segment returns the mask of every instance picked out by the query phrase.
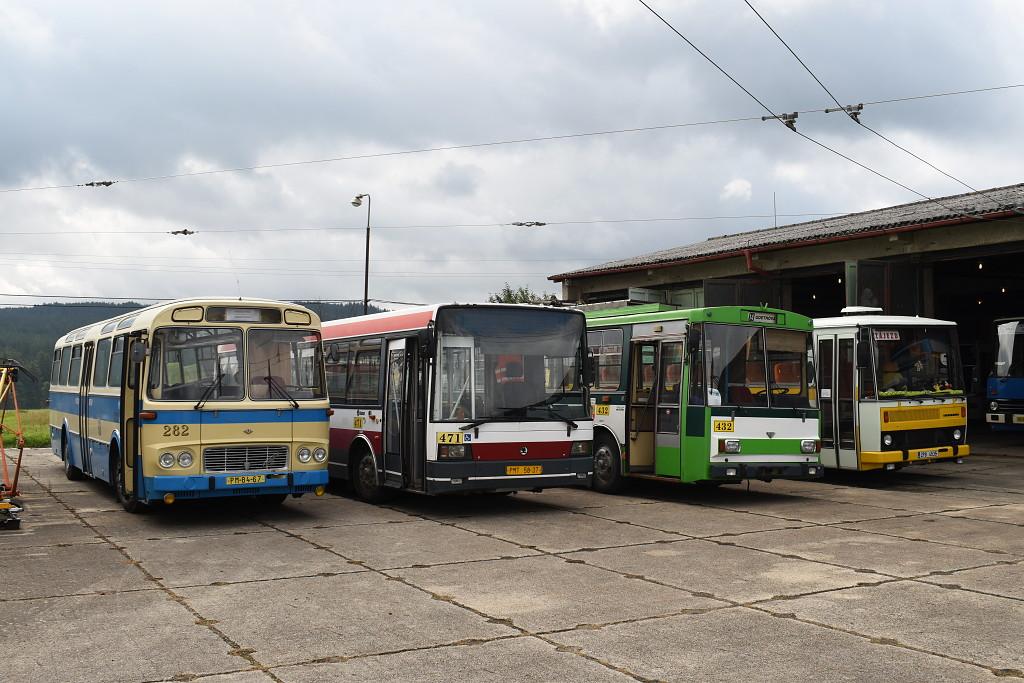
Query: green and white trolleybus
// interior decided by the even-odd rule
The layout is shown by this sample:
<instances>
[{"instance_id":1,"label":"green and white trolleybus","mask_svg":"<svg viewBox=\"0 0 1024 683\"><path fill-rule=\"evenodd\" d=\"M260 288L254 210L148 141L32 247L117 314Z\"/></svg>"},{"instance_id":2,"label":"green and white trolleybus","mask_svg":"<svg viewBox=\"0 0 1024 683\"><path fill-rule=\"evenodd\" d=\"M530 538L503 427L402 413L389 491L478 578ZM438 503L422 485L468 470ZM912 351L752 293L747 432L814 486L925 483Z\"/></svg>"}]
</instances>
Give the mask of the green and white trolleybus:
<instances>
[{"instance_id":1,"label":"green and white trolleybus","mask_svg":"<svg viewBox=\"0 0 1024 683\"><path fill-rule=\"evenodd\" d=\"M592 394L595 440L594 489L609 492L618 489L625 477L657 478L692 483L735 483L747 479L811 479L821 477L818 409L813 385L812 320L792 312L758 307L717 307L683 310L657 304L588 311L588 342L596 369Z\"/></svg>"}]
</instances>

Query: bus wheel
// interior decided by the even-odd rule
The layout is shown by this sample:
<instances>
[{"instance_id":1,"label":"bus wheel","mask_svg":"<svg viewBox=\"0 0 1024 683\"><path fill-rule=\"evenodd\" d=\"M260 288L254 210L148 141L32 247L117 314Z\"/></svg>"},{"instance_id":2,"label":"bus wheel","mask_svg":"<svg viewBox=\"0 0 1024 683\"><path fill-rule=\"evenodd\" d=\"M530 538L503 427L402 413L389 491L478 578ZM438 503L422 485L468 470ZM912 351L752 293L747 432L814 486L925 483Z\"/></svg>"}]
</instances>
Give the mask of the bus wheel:
<instances>
[{"instance_id":1,"label":"bus wheel","mask_svg":"<svg viewBox=\"0 0 1024 683\"><path fill-rule=\"evenodd\" d=\"M130 494L126 493L125 486L125 477L124 460L116 449L112 449L111 454L111 458L112 486L117 500L122 506L124 510L130 513L138 513L142 511L143 504L138 498L134 491Z\"/></svg>"},{"instance_id":2,"label":"bus wheel","mask_svg":"<svg viewBox=\"0 0 1024 683\"><path fill-rule=\"evenodd\" d=\"M351 480L354 491L358 498L367 502L375 503L383 501L386 496L386 492L378 482L376 462L374 456L368 450L364 450L353 458L354 470Z\"/></svg>"},{"instance_id":3,"label":"bus wheel","mask_svg":"<svg viewBox=\"0 0 1024 683\"><path fill-rule=\"evenodd\" d=\"M70 451L66 438L62 439L61 452L65 474L67 479L73 481L83 480L84 476L81 470L73 465L70 460Z\"/></svg>"},{"instance_id":4,"label":"bus wheel","mask_svg":"<svg viewBox=\"0 0 1024 683\"><path fill-rule=\"evenodd\" d=\"M623 481L618 447L606 436L599 436L595 439L594 470L592 489L604 493L614 493L622 489Z\"/></svg>"}]
</instances>

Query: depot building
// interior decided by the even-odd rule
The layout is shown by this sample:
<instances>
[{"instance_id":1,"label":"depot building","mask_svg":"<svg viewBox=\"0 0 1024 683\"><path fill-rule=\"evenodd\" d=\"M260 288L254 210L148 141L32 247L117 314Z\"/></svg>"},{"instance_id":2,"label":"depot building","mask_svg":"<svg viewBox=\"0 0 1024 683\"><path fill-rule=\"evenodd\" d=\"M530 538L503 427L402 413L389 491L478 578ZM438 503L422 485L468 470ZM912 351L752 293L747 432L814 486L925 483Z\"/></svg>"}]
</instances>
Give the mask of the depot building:
<instances>
[{"instance_id":1,"label":"depot building","mask_svg":"<svg viewBox=\"0 0 1024 683\"><path fill-rule=\"evenodd\" d=\"M981 390L994 358L994 319L1024 315L1024 183L824 219L728 235L550 276L550 280L561 283L563 300L589 304L618 301L657 302L687 307L766 304L814 317L836 316L844 306L878 306L891 315L919 315L958 322L968 394Z\"/></svg>"}]
</instances>

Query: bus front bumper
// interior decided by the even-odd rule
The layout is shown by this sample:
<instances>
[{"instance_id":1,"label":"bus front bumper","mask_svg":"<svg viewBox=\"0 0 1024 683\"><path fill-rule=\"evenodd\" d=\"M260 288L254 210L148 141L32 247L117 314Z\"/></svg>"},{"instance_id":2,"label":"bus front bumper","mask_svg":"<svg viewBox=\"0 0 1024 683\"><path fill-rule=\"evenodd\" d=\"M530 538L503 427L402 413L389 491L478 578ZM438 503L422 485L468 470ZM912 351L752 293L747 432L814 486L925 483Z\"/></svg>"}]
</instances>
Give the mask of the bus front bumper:
<instances>
[{"instance_id":1,"label":"bus front bumper","mask_svg":"<svg viewBox=\"0 0 1024 683\"><path fill-rule=\"evenodd\" d=\"M754 479L768 481L775 479L800 479L809 480L823 478L824 468L819 462L801 463L783 462L779 463L765 462L737 462L735 463L716 463L711 465L709 469L709 480L717 482L738 482L748 479Z\"/></svg>"},{"instance_id":2,"label":"bus front bumper","mask_svg":"<svg viewBox=\"0 0 1024 683\"><path fill-rule=\"evenodd\" d=\"M970 455L970 445L938 446L933 448L913 449L905 451L883 451L879 452L867 451L860 453L860 470L891 469L898 468L910 465L925 464L938 461L945 461L964 458Z\"/></svg>"},{"instance_id":3,"label":"bus front bumper","mask_svg":"<svg viewBox=\"0 0 1024 683\"><path fill-rule=\"evenodd\" d=\"M459 462L427 461L426 466L426 493L436 494L484 490L499 491L525 490L571 486L590 487L593 474L593 457L587 457L549 459L529 461L473 461ZM514 474L518 471L528 473Z\"/></svg>"},{"instance_id":4,"label":"bus front bumper","mask_svg":"<svg viewBox=\"0 0 1024 683\"><path fill-rule=\"evenodd\" d=\"M243 472L180 476L172 475L161 475L144 478L144 495L139 497L151 502L161 501L166 494L173 494L175 499L185 499L284 494L296 494L316 492L317 487L328 485L328 472L324 469L320 470L284 472L277 471L261 472ZM228 483L230 478L255 476L265 476L265 481L258 483Z\"/></svg>"}]
</instances>

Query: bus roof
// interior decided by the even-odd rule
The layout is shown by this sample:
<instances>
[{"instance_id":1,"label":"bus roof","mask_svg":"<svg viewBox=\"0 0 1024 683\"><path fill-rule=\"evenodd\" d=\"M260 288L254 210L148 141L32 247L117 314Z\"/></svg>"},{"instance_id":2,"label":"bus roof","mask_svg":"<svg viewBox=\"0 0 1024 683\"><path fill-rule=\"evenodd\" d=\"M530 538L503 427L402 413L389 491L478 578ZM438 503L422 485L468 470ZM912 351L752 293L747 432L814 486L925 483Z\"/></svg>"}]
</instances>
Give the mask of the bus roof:
<instances>
[{"instance_id":1,"label":"bus roof","mask_svg":"<svg viewBox=\"0 0 1024 683\"><path fill-rule=\"evenodd\" d=\"M405 308L399 310L323 322L323 338L327 340L423 329L436 319L438 311L443 308L494 308L527 309L550 311L559 311L576 314L581 314L576 309L528 304L502 304L498 303L470 304L449 303L451 304L435 304Z\"/></svg>"},{"instance_id":2,"label":"bus roof","mask_svg":"<svg viewBox=\"0 0 1024 683\"><path fill-rule=\"evenodd\" d=\"M294 303L267 299L232 297L192 297L163 302L142 308L129 311L121 315L98 321L62 334L57 340L53 348L63 346L73 341L83 340L92 333L96 333L110 323L117 323L115 329L120 333L128 331L148 328L161 313L184 304L211 306L270 306L293 309L308 312L312 321L319 321L318 316L308 308Z\"/></svg>"},{"instance_id":3,"label":"bus roof","mask_svg":"<svg viewBox=\"0 0 1024 683\"><path fill-rule=\"evenodd\" d=\"M694 322L708 322L728 324L748 324L752 323L785 328L811 330L813 321L805 316L786 310L756 306L726 306L680 309L660 304L646 304L612 309L603 309L586 312L588 327L594 327L677 320L690 320ZM770 322L773 316L776 322ZM760 320L755 318L763 316Z\"/></svg>"},{"instance_id":4,"label":"bus roof","mask_svg":"<svg viewBox=\"0 0 1024 683\"><path fill-rule=\"evenodd\" d=\"M815 329L847 328L861 326L956 326L955 322L951 321L913 316L899 316L870 314L871 315L853 315L813 319Z\"/></svg>"}]
</instances>

